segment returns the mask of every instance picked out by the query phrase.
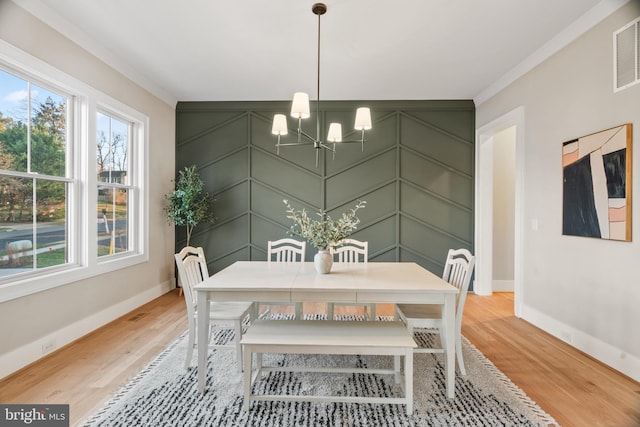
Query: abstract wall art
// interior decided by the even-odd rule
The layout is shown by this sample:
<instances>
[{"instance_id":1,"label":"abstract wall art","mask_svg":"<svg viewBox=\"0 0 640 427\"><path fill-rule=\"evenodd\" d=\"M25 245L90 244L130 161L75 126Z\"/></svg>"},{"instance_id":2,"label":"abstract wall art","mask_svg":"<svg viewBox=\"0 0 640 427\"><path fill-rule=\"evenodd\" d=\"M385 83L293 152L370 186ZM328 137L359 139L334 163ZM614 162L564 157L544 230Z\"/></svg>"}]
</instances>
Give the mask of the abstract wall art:
<instances>
[{"instance_id":1,"label":"abstract wall art","mask_svg":"<svg viewBox=\"0 0 640 427\"><path fill-rule=\"evenodd\" d=\"M632 200L631 196L632 156L632 124L625 124L563 143L562 152L563 174L563 235L580 236L623 241L631 241L631 217Z\"/></svg>"}]
</instances>

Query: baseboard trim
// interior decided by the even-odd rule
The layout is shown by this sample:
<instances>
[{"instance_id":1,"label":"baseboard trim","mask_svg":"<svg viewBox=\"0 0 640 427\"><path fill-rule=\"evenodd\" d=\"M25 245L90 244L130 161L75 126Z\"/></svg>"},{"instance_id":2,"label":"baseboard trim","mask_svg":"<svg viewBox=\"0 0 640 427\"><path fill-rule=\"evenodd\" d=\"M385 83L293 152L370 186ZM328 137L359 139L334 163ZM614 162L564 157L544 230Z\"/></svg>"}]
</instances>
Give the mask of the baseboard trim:
<instances>
[{"instance_id":1,"label":"baseboard trim","mask_svg":"<svg viewBox=\"0 0 640 427\"><path fill-rule=\"evenodd\" d=\"M57 331L0 356L0 379L13 373L64 346L118 318L148 302L170 291L176 285L171 281L166 281L130 298L80 320ZM53 346L44 354L43 348L50 346L52 342Z\"/></svg>"},{"instance_id":2,"label":"baseboard trim","mask_svg":"<svg viewBox=\"0 0 640 427\"><path fill-rule=\"evenodd\" d=\"M640 358L629 354L625 351L611 345L561 322L523 303L522 310L522 318L536 326L612 368L631 378L636 381L640 381Z\"/></svg>"},{"instance_id":3,"label":"baseboard trim","mask_svg":"<svg viewBox=\"0 0 640 427\"><path fill-rule=\"evenodd\" d=\"M495 292L514 292L514 280L493 280L492 283L492 291Z\"/></svg>"}]
</instances>

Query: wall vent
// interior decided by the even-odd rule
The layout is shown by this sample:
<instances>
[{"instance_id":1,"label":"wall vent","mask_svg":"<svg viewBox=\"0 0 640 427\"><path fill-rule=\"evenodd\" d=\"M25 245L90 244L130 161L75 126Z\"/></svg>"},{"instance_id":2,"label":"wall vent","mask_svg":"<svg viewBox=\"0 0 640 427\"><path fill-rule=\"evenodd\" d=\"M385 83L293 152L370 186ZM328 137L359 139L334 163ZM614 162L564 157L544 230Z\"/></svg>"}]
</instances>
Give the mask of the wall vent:
<instances>
[{"instance_id":1,"label":"wall vent","mask_svg":"<svg viewBox=\"0 0 640 427\"><path fill-rule=\"evenodd\" d=\"M614 92L619 91L635 84L640 83L640 17L613 33L614 53Z\"/></svg>"}]
</instances>

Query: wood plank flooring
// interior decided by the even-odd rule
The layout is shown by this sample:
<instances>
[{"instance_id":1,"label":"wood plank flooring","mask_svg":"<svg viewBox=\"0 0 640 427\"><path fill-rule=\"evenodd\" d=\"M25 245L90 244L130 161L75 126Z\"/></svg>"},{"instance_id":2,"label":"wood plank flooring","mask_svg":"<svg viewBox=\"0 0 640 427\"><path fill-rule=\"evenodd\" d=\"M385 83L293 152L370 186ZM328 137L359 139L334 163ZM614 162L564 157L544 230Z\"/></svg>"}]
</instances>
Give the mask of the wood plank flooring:
<instances>
[{"instance_id":1,"label":"wood plank flooring","mask_svg":"<svg viewBox=\"0 0 640 427\"><path fill-rule=\"evenodd\" d=\"M640 384L584 354L560 340L553 337L527 322L513 316L513 293L496 293L490 297L469 295L464 314L462 333L506 375L564 427L640 427Z\"/></svg>"},{"instance_id":2,"label":"wood plank flooring","mask_svg":"<svg viewBox=\"0 0 640 427\"><path fill-rule=\"evenodd\" d=\"M640 426L640 384L603 365L524 321L513 317L513 294L498 293L491 297L468 296L462 333L500 369L564 427L583 426L629 427ZM174 290L0 381L0 403L70 403L71 425L78 425L142 368L169 343L187 328L184 299ZM324 312L325 304L305 304L305 313ZM393 305L378 305L377 312L381 315L393 315ZM362 308L336 307L336 313L361 312Z\"/></svg>"}]
</instances>

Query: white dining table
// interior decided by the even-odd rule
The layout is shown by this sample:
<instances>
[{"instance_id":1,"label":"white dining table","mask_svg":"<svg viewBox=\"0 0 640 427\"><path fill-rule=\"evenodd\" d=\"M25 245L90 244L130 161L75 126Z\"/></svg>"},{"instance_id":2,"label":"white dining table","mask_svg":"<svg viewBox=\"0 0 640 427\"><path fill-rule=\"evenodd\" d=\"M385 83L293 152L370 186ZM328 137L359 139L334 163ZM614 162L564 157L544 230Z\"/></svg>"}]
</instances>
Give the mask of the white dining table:
<instances>
[{"instance_id":1,"label":"white dining table","mask_svg":"<svg viewBox=\"0 0 640 427\"><path fill-rule=\"evenodd\" d=\"M198 388L200 392L205 392L208 345L210 301L219 301L304 302L398 303L433 304L443 304L442 316L444 331L446 389L448 398L454 398L455 364L455 297L459 290L441 278L415 263L403 262L335 263L329 274L317 274L313 262L293 263L279 263L263 261L238 261L218 272L194 287L197 293L198 315L197 322Z\"/></svg>"}]
</instances>

